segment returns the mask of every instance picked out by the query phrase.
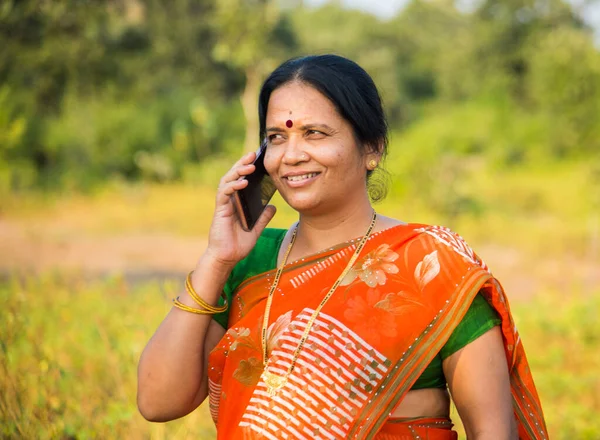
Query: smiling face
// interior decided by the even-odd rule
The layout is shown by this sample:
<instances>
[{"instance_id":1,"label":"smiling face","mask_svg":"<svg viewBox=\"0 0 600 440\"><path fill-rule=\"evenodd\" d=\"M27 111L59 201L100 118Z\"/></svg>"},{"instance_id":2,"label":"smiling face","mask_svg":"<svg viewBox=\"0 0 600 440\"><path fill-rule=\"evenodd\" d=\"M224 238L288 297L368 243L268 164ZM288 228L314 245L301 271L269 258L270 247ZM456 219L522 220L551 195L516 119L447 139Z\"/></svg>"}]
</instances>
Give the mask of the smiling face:
<instances>
[{"instance_id":1,"label":"smiling face","mask_svg":"<svg viewBox=\"0 0 600 440\"><path fill-rule=\"evenodd\" d=\"M351 125L339 115L332 102L311 86L296 81L277 88L270 96L266 119L266 134L269 141L265 157L265 166L282 196L291 207L303 214L317 215L365 205L369 203L366 185L366 174L369 161L378 158L375 153L363 154L357 145Z\"/></svg>"}]
</instances>

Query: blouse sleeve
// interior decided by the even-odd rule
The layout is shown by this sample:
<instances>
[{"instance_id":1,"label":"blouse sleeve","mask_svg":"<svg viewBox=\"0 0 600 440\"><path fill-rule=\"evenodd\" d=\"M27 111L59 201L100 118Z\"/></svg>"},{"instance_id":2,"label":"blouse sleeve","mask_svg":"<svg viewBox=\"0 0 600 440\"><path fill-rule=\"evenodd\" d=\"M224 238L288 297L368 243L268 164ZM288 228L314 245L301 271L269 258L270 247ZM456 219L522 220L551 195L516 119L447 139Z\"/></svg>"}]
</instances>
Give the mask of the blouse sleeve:
<instances>
[{"instance_id":1,"label":"blouse sleeve","mask_svg":"<svg viewBox=\"0 0 600 440\"><path fill-rule=\"evenodd\" d=\"M276 265L279 248L287 231L284 229L278 229L266 228L259 238L255 246L246 258L242 260L235 266L228 279L224 287L224 292L228 304L232 304L234 294L239 285L246 279L263 272L273 269ZM228 320L229 310L214 315L212 318L224 328L228 329ZM223 297L220 297L218 304L221 307L224 303Z\"/></svg>"},{"instance_id":2,"label":"blouse sleeve","mask_svg":"<svg viewBox=\"0 0 600 440\"><path fill-rule=\"evenodd\" d=\"M477 294L462 320L457 326L446 343L440 351L441 359L445 359L481 336L496 325L500 325L501 320L498 314L481 294Z\"/></svg>"},{"instance_id":3,"label":"blouse sleeve","mask_svg":"<svg viewBox=\"0 0 600 440\"><path fill-rule=\"evenodd\" d=\"M230 275L224 287L224 294L227 299L227 303L231 305L232 297L232 293L235 289L240 283L240 282L236 273L236 269L239 265L238 263ZM213 318L216 322L220 324L224 329L228 329L228 319L229 309L214 315ZM224 299L222 295L218 301L218 306L224 306Z\"/></svg>"}]
</instances>

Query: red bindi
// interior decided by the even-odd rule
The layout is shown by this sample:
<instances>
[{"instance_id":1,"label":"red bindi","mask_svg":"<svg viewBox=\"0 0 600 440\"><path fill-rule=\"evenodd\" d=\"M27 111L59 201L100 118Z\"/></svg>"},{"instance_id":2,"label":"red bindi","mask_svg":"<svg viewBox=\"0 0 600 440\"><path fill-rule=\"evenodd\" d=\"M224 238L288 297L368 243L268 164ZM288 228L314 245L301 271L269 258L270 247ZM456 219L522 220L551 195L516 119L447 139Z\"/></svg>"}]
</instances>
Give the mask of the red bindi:
<instances>
[{"instance_id":1,"label":"red bindi","mask_svg":"<svg viewBox=\"0 0 600 440\"><path fill-rule=\"evenodd\" d=\"M290 128L294 125L293 124L292 120L287 120L286 122L286 126L289 128Z\"/></svg>"}]
</instances>

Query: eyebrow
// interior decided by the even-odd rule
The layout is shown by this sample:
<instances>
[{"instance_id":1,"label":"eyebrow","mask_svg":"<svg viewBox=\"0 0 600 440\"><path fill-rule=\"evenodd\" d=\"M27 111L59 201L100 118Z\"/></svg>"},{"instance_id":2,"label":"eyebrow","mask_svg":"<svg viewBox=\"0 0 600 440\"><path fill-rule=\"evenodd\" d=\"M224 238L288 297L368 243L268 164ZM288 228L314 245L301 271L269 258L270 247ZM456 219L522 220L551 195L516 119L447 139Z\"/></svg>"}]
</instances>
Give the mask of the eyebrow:
<instances>
[{"instance_id":1,"label":"eyebrow","mask_svg":"<svg viewBox=\"0 0 600 440\"><path fill-rule=\"evenodd\" d=\"M314 123L309 123L299 127L300 130L316 129L320 129L326 131L334 131L334 129L326 124ZM286 132L287 130L283 128L277 127L269 127L265 130L268 132L279 133Z\"/></svg>"}]
</instances>

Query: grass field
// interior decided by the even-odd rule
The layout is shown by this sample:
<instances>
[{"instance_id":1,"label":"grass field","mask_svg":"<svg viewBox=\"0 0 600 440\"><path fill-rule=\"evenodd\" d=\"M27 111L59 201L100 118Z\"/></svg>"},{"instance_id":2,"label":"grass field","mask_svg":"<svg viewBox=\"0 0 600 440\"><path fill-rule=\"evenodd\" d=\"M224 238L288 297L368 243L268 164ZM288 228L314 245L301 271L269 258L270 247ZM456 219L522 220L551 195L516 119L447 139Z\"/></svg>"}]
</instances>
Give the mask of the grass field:
<instances>
[{"instance_id":1,"label":"grass field","mask_svg":"<svg viewBox=\"0 0 600 440\"><path fill-rule=\"evenodd\" d=\"M30 278L15 277L0 284L0 301L3 305L3 317L1 321L0 384L1 438L95 438L214 439L214 428L205 405L183 420L163 424L150 424L137 413L135 402L136 364L143 346L169 308L169 299L179 287L172 283L143 283L131 288L121 276L95 282L81 276L54 273ZM600 370L600 323L596 317L600 306L600 295L589 297L572 293L567 300L562 294L548 292L543 296L514 304L513 308L543 403L551 436L555 439L600 439L600 378L598 374Z\"/></svg>"},{"instance_id":2,"label":"grass field","mask_svg":"<svg viewBox=\"0 0 600 440\"><path fill-rule=\"evenodd\" d=\"M80 276L48 274L40 277L19 280L15 278L1 284L0 295L4 315L0 325L2 344L0 372L1 404L0 437L32 439L55 438L144 438L161 439L184 438L208 439L214 437L214 427L204 407L183 420L166 424L149 424L138 414L135 403L137 362L143 346L169 307L168 297L173 286L156 283L140 285L132 290L118 277L102 281L87 281Z\"/></svg>"}]
</instances>

